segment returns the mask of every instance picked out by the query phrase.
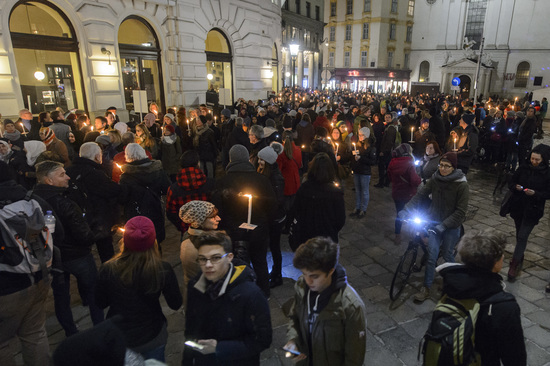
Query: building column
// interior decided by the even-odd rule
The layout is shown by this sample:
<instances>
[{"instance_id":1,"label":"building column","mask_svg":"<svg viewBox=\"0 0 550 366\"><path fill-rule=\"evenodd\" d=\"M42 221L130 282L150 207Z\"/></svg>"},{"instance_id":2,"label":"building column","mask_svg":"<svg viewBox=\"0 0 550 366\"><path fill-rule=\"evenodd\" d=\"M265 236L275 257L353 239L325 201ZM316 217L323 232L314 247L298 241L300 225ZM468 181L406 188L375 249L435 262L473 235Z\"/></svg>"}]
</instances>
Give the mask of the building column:
<instances>
[{"instance_id":1,"label":"building column","mask_svg":"<svg viewBox=\"0 0 550 366\"><path fill-rule=\"evenodd\" d=\"M319 52L315 52L314 55L313 65L314 69L314 85L311 87L314 88L318 87L319 89L321 88L320 81L320 77L319 62L320 56Z\"/></svg>"},{"instance_id":2,"label":"building column","mask_svg":"<svg viewBox=\"0 0 550 366\"><path fill-rule=\"evenodd\" d=\"M447 83L448 73L443 71L441 81L441 86L440 91L444 93L447 93Z\"/></svg>"},{"instance_id":3,"label":"building column","mask_svg":"<svg viewBox=\"0 0 550 366\"><path fill-rule=\"evenodd\" d=\"M308 87L312 89L314 88L314 76L315 72L314 67L314 55L311 51L308 55Z\"/></svg>"},{"instance_id":4,"label":"building column","mask_svg":"<svg viewBox=\"0 0 550 366\"><path fill-rule=\"evenodd\" d=\"M303 73L304 59L304 55L303 51L300 51L297 56L296 65L297 69L296 73L297 77L296 87L302 87Z\"/></svg>"},{"instance_id":5,"label":"building column","mask_svg":"<svg viewBox=\"0 0 550 366\"><path fill-rule=\"evenodd\" d=\"M483 93L484 99L488 99L487 98L489 91L489 87L491 70L485 70L483 81Z\"/></svg>"}]
</instances>

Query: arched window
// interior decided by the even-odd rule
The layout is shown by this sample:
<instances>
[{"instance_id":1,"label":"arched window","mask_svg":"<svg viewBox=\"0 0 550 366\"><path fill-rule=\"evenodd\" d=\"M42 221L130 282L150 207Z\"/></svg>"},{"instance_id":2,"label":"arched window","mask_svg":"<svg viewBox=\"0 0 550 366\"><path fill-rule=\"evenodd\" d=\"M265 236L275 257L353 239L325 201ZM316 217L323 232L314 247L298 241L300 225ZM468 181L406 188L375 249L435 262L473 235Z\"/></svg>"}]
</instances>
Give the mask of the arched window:
<instances>
[{"instance_id":1,"label":"arched window","mask_svg":"<svg viewBox=\"0 0 550 366\"><path fill-rule=\"evenodd\" d=\"M14 52L15 61L25 107L31 110L33 114L53 110L58 107L66 111L73 109L86 109L84 89L82 81L77 41L74 30L66 15L56 6L45 1L21 1L12 10L9 20L9 26Z\"/></svg>"},{"instance_id":2,"label":"arched window","mask_svg":"<svg viewBox=\"0 0 550 366\"><path fill-rule=\"evenodd\" d=\"M429 77L430 65L428 61L422 61L419 68L419 82L427 82L429 81Z\"/></svg>"},{"instance_id":3,"label":"arched window","mask_svg":"<svg viewBox=\"0 0 550 366\"><path fill-rule=\"evenodd\" d=\"M160 51L158 39L153 29L144 19L134 16L130 16L123 21L120 26L118 36L118 41L120 53L120 59L124 90L126 109L130 111L134 109L133 90L145 90L147 94L147 100L148 104L155 103L165 110L164 91L162 83L162 71L160 62Z\"/></svg>"},{"instance_id":4,"label":"arched window","mask_svg":"<svg viewBox=\"0 0 550 366\"><path fill-rule=\"evenodd\" d=\"M526 88L529 77L530 71L530 66L529 62L525 61L522 62L517 65L516 76L514 86L516 88Z\"/></svg>"},{"instance_id":5,"label":"arched window","mask_svg":"<svg viewBox=\"0 0 550 366\"><path fill-rule=\"evenodd\" d=\"M220 97L219 103L226 105L233 104L232 69L232 55L229 42L224 33L216 29L212 29L208 34L205 43L206 61L208 85L207 102L217 103L217 100L209 99L215 95ZM229 90L229 96L224 95L220 95L220 89Z\"/></svg>"}]
</instances>

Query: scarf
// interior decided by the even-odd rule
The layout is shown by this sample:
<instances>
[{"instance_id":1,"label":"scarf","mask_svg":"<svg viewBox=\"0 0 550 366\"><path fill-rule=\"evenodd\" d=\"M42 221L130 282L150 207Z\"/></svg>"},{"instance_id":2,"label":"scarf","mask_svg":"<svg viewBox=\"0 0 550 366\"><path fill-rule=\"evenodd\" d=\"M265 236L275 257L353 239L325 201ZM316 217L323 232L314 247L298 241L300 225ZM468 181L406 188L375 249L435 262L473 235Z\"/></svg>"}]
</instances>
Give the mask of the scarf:
<instances>
[{"instance_id":1,"label":"scarf","mask_svg":"<svg viewBox=\"0 0 550 366\"><path fill-rule=\"evenodd\" d=\"M11 133L7 132L4 132L4 137L8 139L13 142L13 141L17 141L21 136L21 132L17 130L15 130L15 131Z\"/></svg>"},{"instance_id":2,"label":"scarf","mask_svg":"<svg viewBox=\"0 0 550 366\"><path fill-rule=\"evenodd\" d=\"M207 125L203 125L203 127L199 129L195 124L195 129L194 127L195 133L193 139L193 145L194 147L198 147L199 145L199 140L201 135L206 132L209 128Z\"/></svg>"},{"instance_id":3,"label":"scarf","mask_svg":"<svg viewBox=\"0 0 550 366\"><path fill-rule=\"evenodd\" d=\"M162 142L166 144L171 145L175 143L177 138L178 137L174 134L172 134L168 136L167 135L163 135L161 138Z\"/></svg>"},{"instance_id":4,"label":"scarf","mask_svg":"<svg viewBox=\"0 0 550 366\"><path fill-rule=\"evenodd\" d=\"M45 137L43 141L43 143L47 146L49 146L51 144L55 137L55 134L53 130L48 127L43 127L39 130L44 134Z\"/></svg>"}]
</instances>

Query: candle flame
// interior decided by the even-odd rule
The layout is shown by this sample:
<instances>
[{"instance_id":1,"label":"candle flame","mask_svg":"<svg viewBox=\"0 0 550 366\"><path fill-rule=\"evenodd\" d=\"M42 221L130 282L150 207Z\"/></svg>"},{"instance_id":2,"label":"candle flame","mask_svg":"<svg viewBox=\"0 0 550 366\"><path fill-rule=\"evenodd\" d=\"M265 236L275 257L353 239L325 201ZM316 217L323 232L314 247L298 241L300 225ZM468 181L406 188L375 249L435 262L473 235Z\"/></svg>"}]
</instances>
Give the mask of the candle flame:
<instances>
[{"instance_id":1,"label":"candle flame","mask_svg":"<svg viewBox=\"0 0 550 366\"><path fill-rule=\"evenodd\" d=\"M252 194L243 194L243 196L248 198L251 199L252 199Z\"/></svg>"},{"instance_id":2,"label":"candle flame","mask_svg":"<svg viewBox=\"0 0 550 366\"><path fill-rule=\"evenodd\" d=\"M122 169L122 166L117 163L114 164L120 169Z\"/></svg>"},{"instance_id":3,"label":"candle flame","mask_svg":"<svg viewBox=\"0 0 550 366\"><path fill-rule=\"evenodd\" d=\"M91 131L95 130L94 129L94 126L91 126Z\"/></svg>"},{"instance_id":4,"label":"candle flame","mask_svg":"<svg viewBox=\"0 0 550 366\"><path fill-rule=\"evenodd\" d=\"M125 232L125 229L123 227L119 227L118 231L119 229L121 232Z\"/></svg>"},{"instance_id":5,"label":"candle flame","mask_svg":"<svg viewBox=\"0 0 550 366\"><path fill-rule=\"evenodd\" d=\"M305 145L302 145L302 148L305 148Z\"/></svg>"}]
</instances>

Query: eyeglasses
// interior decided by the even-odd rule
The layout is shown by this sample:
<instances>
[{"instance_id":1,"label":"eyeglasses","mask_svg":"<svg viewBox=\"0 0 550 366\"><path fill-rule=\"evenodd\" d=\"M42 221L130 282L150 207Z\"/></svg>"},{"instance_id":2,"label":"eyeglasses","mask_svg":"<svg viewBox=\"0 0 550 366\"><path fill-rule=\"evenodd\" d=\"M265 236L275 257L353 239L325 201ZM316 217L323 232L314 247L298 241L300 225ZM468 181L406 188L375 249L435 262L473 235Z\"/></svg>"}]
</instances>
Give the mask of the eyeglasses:
<instances>
[{"instance_id":1,"label":"eyeglasses","mask_svg":"<svg viewBox=\"0 0 550 366\"><path fill-rule=\"evenodd\" d=\"M200 257L197 259L197 263L201 266L205 266L209 260L212 265L218 264L224 257L225 257L230 253L227 253L223 255L215 255L210 258Z\"/></svg>"},{"instance_id":2,"label":"eyeglasses","mask_svg":"<svg viewBox=\"0 0 550 366\"><path fill-rule=\"evenodd\" d=\"M444 164L439 164L439 166L438 164L439 168L446 169L450 169L454 167L452 165Z\"/></svg>"}]
</instances>

